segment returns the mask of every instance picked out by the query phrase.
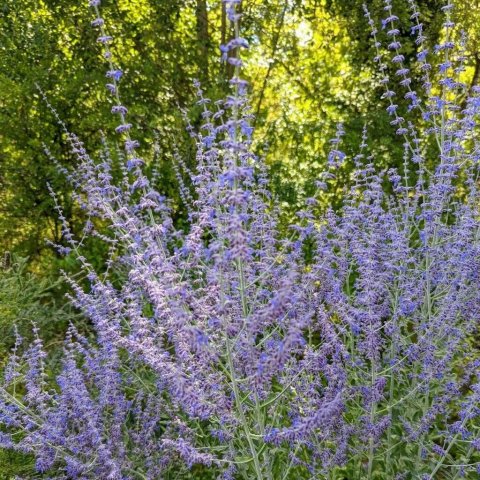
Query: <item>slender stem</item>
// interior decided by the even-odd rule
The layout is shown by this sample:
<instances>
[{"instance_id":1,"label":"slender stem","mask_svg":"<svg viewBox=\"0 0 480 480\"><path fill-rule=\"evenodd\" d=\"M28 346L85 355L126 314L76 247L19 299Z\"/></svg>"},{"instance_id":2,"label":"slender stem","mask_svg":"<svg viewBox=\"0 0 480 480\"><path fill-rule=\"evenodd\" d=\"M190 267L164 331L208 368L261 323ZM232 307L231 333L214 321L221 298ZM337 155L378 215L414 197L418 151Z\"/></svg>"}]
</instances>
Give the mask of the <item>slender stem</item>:
<instances>
[{"instance_id":1,"label":"slender stem","mask_svg":"<svg viewBox=\"0 0 480 480\"><path fill-rule=\"evenodd\" d=\"M387 436L386 466L386 470L387 476L390 472L391 468L391 447L390 449L392 438L392 426L393 406L391 406L394 397L395 381L394 372L390 375L389 396L389 405L390 423L388 427ZM389 361L392 361L395 351L395 344L392 337L390 345L390 356ZM398 289L395 296L394 308L393 311L394 316L397 309L398 301Z\"/></svg>"},{"instance_id":2,"label":"slender stem","mask_svg":"<svg viewBox=\"0 0 480 480\"><path fill-rule=\"evenodd\" d=\"M142 473L138 471L132 470L134 469L125 468L125 471L132 474L136 475L139 478L143 480L148 480L148 478Z\"/></svg>"},{"instance_id":3,"label":"slender stem","mask_svg":"<svg viewBox=\"0 0 480 480\"><path fill-rule=\"evenodd\" d=\"M476 463L472 463L474 464L462 465L451 465L458 467L457 471L452 479L452 480L456 480L458 477L461 471L461 467L470 466L474 466L478 464ZM472 454L474 450L474 448L472 447L470 447L467 453L466 458L468 462L468 460Z\"/></svg>"},{"instance_id":4,"label":"slender stem","mask_svg":"<svg viewBox=\"0 0 480 480\"><path fill-rule=\"evenodd\" d=\"M252 438L244 412L239 389L236 381L230 341L227 334L226 338L227 354L227 358L235 401L237 409L243 429L245 433L246 437L253 459L255 470L257 480L263 480L262 470L255 445Z\"/></svg>"},{"instance_id":5,"label":"slender stem","mask_svg":"<svg viewBox=\"0 0 480 480\"><path fill-rule=\"evenodd\" d=\"M460 433L457 433L451 440L442 457L437 463L435 467L429 476L429 480L433 480L435 477L435 475L438 471L444 464L446 458L447 458L448 454L451 449L455 444L457 440L460 436ZM473 408L474 408L474 404L472 404L466 413L461 425L460 431L462 429L470 418L470 414Z\"/></svg>"},{"instance_id":6,"label":"slender stem","mask_svg":"<svg viewBox=\"0 0 480 480\"><path fill-rule=\"evenodd\" d=\"M300 444L299 446L298 444L294 452L287 468L286 468L284 473L282 477L282 480L286 480L289 474L294 462L295 457L297 453L300 448Z\"/></svg>"},{"instance_id":7,"label":"slender stem","mask_svg":"<svg viewBox=\"0 0 480 480\"><path fill-rule=\"evenodd\" d=\"M374 442L373 435L370 435L369 442L368 465L368 479L370 480L372 478L374 457ZM375 366L373 360L371 362L371 392L375 387L376 377L376 373ZM373 425L374 419L375 419L376 405L372 398L370 409L370 425Z\"/></svg>"}]
</instances>

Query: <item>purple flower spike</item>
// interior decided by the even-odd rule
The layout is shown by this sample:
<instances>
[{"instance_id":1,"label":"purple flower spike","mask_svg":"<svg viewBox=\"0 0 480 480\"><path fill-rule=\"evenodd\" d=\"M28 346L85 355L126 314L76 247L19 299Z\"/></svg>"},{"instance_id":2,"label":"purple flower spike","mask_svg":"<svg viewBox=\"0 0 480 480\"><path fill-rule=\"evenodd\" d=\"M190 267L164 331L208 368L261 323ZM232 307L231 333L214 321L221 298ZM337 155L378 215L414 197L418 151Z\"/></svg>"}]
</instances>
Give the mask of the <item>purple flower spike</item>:
<instances>
[{"instance_id":1,"label":"purple flower spike","mask_svg":"<svg viewBox=\"0 0 480 480\"><path fill-rule=\"evenodd\" d=\"M229 64L230 64L235 67L241 67L243 64L242 60L233 57L229 57L227 60Z\"/></svg>"},{"instance_id":2,"label":"purple flower spike","mask_svg":"<svg viewBox=\"0 0 480 480\"><path fill-rule=\"evenodd\" d=\"M104 44L106 44L110 43L113 39L113 37L106 35L105 35L97 38L97 42Z\"/></svg>"},{"instance_id":3,"label":"purple flower spike","mask_svg":"<svg viewBox=\"0 0 480 480\"><path fill-rule=\"evenodd\" d=\"M103 26L104 24L104 19L102 18L97 18L91 22L91 25L94 26L98 27L99 26Z\"/></svg>"},{"instance_id":4,"label":"purple flower spike","mask_svg":"<svg viewBox=\"0 0 480 480\"><path fill-rule=\"evenodd\" d=\"M144 165L144 161L140 158L135 158L130 158L127 162L127 169L130 171L143 165Z\"/></svg>"},{"instance_id":5,"label":"purple flower spike","mask_svg":"<svg viewBox=\"0 0 480 480\"><path fill-rule=\"evenodd\" d=\"M118 82L122 76L123 74L123 73L120 69L116 69L114 70L110 70L106 73L106 77L109 78L111 78Z\"/></svg>"},{"instance_id":6,"label":"purple flower spike","mask_svg":"<svg viewBox=\"0 0 480 480\"><path fill-rule=\"evenodd\" d=\"M133 151L140 146L140 143L136 140L127 140L125 143L125 149L127 152L131 152Z\"/></svg>"},{"instance_id":7,"label":"purple flower spike","mask_svg":"<svg viewBox=\"0 0 480 480\"><path fill-rule=\"evenodd\" d=\"M112 107L111 111L113 114L117 114L126 115L128 111L128 109L124 106L120 105L116 105Z\"/></svg>"},{"instance_id":8,"label":"purple flower spike","mask_svg":"<svg viewBox=\"0 0 480 480\"><path fill-rule=\"evenodd\" d=\"M130 123L126 123L128 124L122 124L116 127L115 130L118 134L126 132L130 130L132 126Z\"/></svg>"},{"instance_id":9,"label":"purple flower spike","mask_svg":"<svg viewBox=\"0 0 480 480\"><path fill-rule=\"evenodd\" d=\"M106 84L106 88L110 91L110 93L114 94L117 93L117 87L113 84Z\"/></svg>"}]
</instances>

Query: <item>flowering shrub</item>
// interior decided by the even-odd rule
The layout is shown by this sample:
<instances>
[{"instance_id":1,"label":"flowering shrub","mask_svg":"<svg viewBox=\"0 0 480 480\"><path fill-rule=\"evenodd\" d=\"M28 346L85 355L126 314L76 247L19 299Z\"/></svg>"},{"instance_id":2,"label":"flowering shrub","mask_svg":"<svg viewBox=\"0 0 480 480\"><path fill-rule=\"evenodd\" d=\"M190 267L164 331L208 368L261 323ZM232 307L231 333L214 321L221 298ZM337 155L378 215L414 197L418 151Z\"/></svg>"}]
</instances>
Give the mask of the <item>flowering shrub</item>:
<instances>
[{"instance_id":1,"label":"flowering shrub","mask_svg":"<svg viewBox=\"0 0 480 480\"><path fill-rule=\"evenodd\" d=\"M378 171L368 151L368 129L356 157L353 184L341 210L318 215L316 204L337 168L348 160L341 148L342 127L333 141L326 173L286 237L279 234L279 210L269 193L266 166L252 152L252 130L246 83L240 76L240 51L249 44L239 33L238 0L224 0L236 35L222 49L223 59L234 67L231 96L213 105L196 85L204 122L199 133L188 127L197 148L197 168L193 173L177 158L181 196L189 213L189 228L185 231L175 228L167 200L156 192L144 173L118 89L122 71L115 66L97 0L90 0L110 68L107 75L125 151L123 178L115 183L108 148L99 163L92 160L75 134L66 133L80 164L73 174L66 172L76 188L76 199L89 217L84 234L98 236L111 247L105 272L97 273L81 253L82 245L63 224L70 245L59 249L76 254L90 282L87 290L70 278L73 304L92 321L96 337L88 341L71 326L65 342L63 367L54 383L43 367L46 354L39 337L22 354L20 343L14 348L0 392L0 446L35 453L37 470L55 478L102 479L214 478L277 479L391 479L478 478L480 459L480 361L473 342L480 313L480 266L478 194L480 89L469 89L460 81L464 60L452 41L451 3L445 5L445 40L433 52L440 61L441 80L434 86L422 25L414 3L410 1L414 33L419 44L418 67L423 73L423 91L414 91L398 38L398 22L389 0L384 0L386 47L369 15L388 112L405 148L403 171ZM422 112L420 125L410 123L393 100L403 94L413 109ZM400 84L397 93L385 72L390 54ZM437 147L436 158L427 160L425 151L432 140ZM118 282L109 272L123 271L125 279Z\"/></svg>"}]
</instances>

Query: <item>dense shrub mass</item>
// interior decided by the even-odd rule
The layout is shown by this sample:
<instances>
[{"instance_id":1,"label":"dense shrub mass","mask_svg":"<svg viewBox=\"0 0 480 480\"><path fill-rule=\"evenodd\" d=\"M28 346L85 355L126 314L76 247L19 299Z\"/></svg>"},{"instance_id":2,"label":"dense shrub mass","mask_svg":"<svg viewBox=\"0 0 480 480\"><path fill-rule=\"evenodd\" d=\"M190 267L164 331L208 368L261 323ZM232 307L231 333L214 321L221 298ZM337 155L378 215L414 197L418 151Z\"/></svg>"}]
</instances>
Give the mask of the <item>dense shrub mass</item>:
<instances>
[{"instance_id":1,"label":"dense shrub mass","mask_svg":"<svg viewBox=\"0 0 480 480\"><path fill-rule=\"evenodd\" d=\"M57 300L57 292L62 283L61 279L54 281L47 276L41 277L28 271L28 259L15 256L7 252L0 261L0 367L6 360L9 350L14 346L16 334L26 339L32 338L32 321L42 332L42 337L50 344L62 341L64 332L69 321L74 318L71 306Z\"/></svg>"},{"instance_id":2,"label":"dense shrub mass","mask_svg":"<svg viewBox=\"0 0 480 480\"><path fill-rule=\"evenodd\" d=\"M463 85L462 45L452 44L451 2L445 4L444 40L432 53L423 49L424 31L413 0L409 2L413 27L419 49L417 66L423 73L423 90L414 91L398 38L399 25L389 0L385 0L381 32L368 13L380 72L386 72L388 59L396 66L396 81L382 77L390 122L404 142L404 169L381 171L369 151L367 125L360 151L351 159L342 150L342 125L333 140L328 169L318 181L318 189L287 230L279 227L280 210L269 192L267 167L252 152L252 121L240 53L249 43L239 35L239 0L224 0L236 35L222 48L223 59L234 68L229 97L212 105L197 83L198 104L203 110L201 130L187 127L197 148L197 169L191 172L177 154L177 172L182 200L189 213L188 229L175 227L168 202L154 190L142 170L143 162L118 90L122 71L114 64L98 0L90 1L109 65L107 76L125 152L111 154L106 143L101 161L92 160L75 134L66 132L79 166L67 175L76 189L75 198L88 217L83 239L75 239L64 221L64 234L70 246L58 246L62 252L75 254L89 280L86 286L70 278L72 303L91 321L96 337L89 340L71 324L64 345L63 367L54 380L45 370L46 352L39 337L28 347L17 342L0 388L0 446L35 454L37 471L49 478L100 479L218 478L223 479L398 479L477 478L480 473L480 360L474 343L480 311L479 176L480 145L477 124L480 111L480 89ZM345 195L342 208L320 214L317 205L340 167L349 160L355 165L352 187ZM104 271L96 272L81 250L86 236L100 237L110 248ZM397 96L406 96L412 110L422 111L422 123L414 126L394 102ZM122 179L115 180L111 165L119 154L124 160ZM440 84L432 85L430 57L436 59L441 75ZM433 141L436 158L427 158L425 153Z\"/></svg>"}]
</instances>

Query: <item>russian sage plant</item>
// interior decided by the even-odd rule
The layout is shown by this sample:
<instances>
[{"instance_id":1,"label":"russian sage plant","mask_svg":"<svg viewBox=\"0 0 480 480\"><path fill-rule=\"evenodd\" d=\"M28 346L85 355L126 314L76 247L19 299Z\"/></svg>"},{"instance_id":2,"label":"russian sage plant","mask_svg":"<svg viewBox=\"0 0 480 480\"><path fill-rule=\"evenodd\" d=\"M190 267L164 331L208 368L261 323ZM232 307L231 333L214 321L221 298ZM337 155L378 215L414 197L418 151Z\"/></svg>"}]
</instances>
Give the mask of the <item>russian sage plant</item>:
<instances>
[{"instance_id":1,"label":"russian sage plant","mask_svg":"<svg viewBox=\"0 0 480 480\"><path fill-rule=\"evenodd\" d=\"M71 325L65 342L63 368L54 381L44 370L45 352L39 336L25 351L18 341L0 387L0 446L34 453L38 472L54 478L90 479L237 478L264 480L311 479L475 479L480 475L480 356L474 343L480 312L479 175L480 143L478 132L480 88L469 89L461 81L464 64L462 45L454 46L450 1L445 6L444 41L431 52L427 51L423 27L413 0L408 0L419 51L416 66L422 76L422 88L415 92L398 37L399 19L393 14L391 0L384 0L385 19L379 32L367 9L388 112L405 148L403 169L382 171L368 148L368 127L357 155L350 159L342 150L340 125L315 197L310 198L285 236L279 225L280 210L268 190L267 166L252 152L252 117L247 100L247 82L241 78L241 50L249 47L239 30L239 0L224 0L235 35L222 49L223 59L234 67L230 95L222 101L211 103L196 83L203 121L199 132L188 126L197 150L194 172L177 156L180 192L188 212L188 229L176 229L168 202L153 187L144 172L118 88L122 72L114 63L98 0L90 1L109 65L107 75L124 148L123 177L116 183L107 146L99 162L92 160L75 134L65 132L79 163L74 173L66 172L76 189L75 197L89 218L84 234L99 237L110 246L105 272L96 272L82 253L82 241L75 239L64 222L69 245L58 248L76 255L90 283L87 288L70 278L71 301L92 323L96 338L87 340ZM337 169L348 160L355 165L353 181L340 210L318 214L317 202ZM404 114L394 101L403 95L410 105ZM388 63L393 64L398 83L388 77Z\"/></svg>"}]
</instances>

